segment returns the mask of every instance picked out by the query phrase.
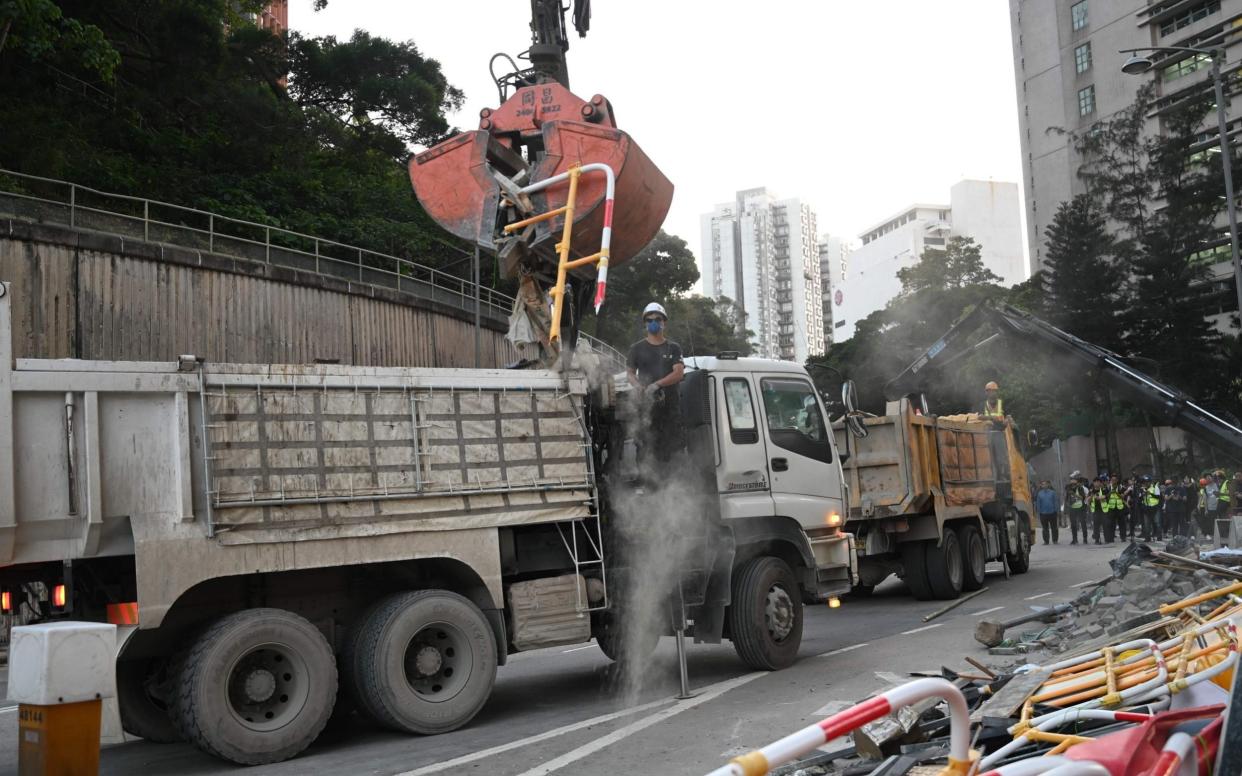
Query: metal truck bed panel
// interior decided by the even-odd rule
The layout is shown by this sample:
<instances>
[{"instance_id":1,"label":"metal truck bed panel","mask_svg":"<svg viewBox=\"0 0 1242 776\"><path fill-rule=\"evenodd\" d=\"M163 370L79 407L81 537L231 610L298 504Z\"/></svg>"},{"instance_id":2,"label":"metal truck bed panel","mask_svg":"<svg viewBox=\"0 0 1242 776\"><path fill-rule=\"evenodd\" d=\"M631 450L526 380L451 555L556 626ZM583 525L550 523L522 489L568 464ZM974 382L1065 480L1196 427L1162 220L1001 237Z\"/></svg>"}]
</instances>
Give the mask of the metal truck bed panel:
<instances>
[{"instance_id":1,"label":"metal truck bed panel","mask_svg":"<svg viewBox=\"0 0 1242 776\"><path fill-rule=\"evenodd\" d=\"M923 416L904 411L896 414L862 419L870 434L863 438L846 437L849 433L841 422L834 425L838 446L842 450L849 441L851 456L842 467L849 487L851 519L882 518L930 512L935 495L943 496L945 504L951 507L978 505L995 499L993 462L988 439L991 428L989 424Z\"/></svg>"},{"instance_id":2,"label":"metal truck bed panel","mask_svg":"<svg viewBox=\"0 0 1242 776\"><path fill-rule=\"evenodd\" d=\"M497 527L580 520L597 511L588 437L583 421L586 378L549 371L418 369L312 365L197 364L192 357L166 363L12 359L10 299L0 292L0 565L134 554L142 628L156 627L178 596L202 581L230 575L431 557L455 557L481 574L495 601L501 600Z\"/></svg>"},{"instance_id":3,"label":"metal truck bed panel","mask_svg":"<svg viewBox=\"0 0 1242 776\"><path fill-rule=\"evenodd\" d=\"M7 382L13 404L16 540L14 563L133 552L122 524L139 516L199 524L222 544L302 540L564 520L587 516L594 495L581 416L583 382L550 373L360 368L333 366L210 365L179 372L177 364L21 360Z\"/></svg>"}]
</instances>

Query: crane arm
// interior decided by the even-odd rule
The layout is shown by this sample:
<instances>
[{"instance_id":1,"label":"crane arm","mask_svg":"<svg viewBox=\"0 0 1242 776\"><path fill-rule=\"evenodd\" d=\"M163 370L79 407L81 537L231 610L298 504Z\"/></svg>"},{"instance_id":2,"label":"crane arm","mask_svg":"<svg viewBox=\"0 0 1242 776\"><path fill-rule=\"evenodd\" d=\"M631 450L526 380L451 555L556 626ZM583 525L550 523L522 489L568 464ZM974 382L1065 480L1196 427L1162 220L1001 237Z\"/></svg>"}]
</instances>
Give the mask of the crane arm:
<instances>
[{"instance_id":1,"label":"crane arm","mask_svg":"<svg viewBox=\"0 0 1242 776\"><path fill-rule=\"evenodd\" d=\"M908 367L885 386L884 393L887 399L894 400L910 393L924 392L924 386L945 366L971 351L964 343L966 335L990 322L1002 335L1039 343L1073 359L1087 369L1095 370L1110 388L1152 416L1157 422L1177 427L1206 442L1236 454L1242 454L1242 427L1194 401L1192 397L1141 372L1115 353L1074 336L1031 314L1005 303L985 300L960 319Z\"/></svg>"}]
</instances>

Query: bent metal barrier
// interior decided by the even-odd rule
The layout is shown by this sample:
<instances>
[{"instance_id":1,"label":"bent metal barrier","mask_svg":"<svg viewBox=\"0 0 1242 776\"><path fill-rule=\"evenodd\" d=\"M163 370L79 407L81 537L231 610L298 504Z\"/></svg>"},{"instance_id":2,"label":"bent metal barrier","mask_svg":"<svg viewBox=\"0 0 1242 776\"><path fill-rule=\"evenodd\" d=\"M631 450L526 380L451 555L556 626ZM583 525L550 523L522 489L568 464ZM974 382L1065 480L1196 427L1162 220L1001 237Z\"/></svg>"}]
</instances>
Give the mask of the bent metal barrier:
<instances>
[{"instance_id":1,"label":"bent metal barrier","mask_svg":"<svg viewBox=\"0 0 1242 776\"><path fill-rule=\"evenodd\" d=\"M950 747L948 763L941 772L942 776L964 775L971 771L974 759L969 747L970 726L968 705L962 692L946 679L924 678L900 686L847 709L766 746L735 758L728 764L710 772L709 776L761 776L776 766L789 763L832 740L903 707L931 697L940 697L947 702L950 720Z\"/></svg>"},{"instance_id":2,"label":"bent metal barrier","mask_svg":"<svg viewBox=\"0 0 1242 776\"><path fill-rule=\"evenodd\" d=\"M207 211L144 198L106 192L65 181L0 169L0 215L196 250L293 269L306 273L376 288L394 290L415 299L426 299L469 312L477 311L494 323L506 320L515 303L512 296L411 260L266 224L228 217ZM617 371L624 370L625 356L605 343L584 333L580 336ZM468 258L469 252L445 242L445 246Z\"/></svg>"}]
</instances>

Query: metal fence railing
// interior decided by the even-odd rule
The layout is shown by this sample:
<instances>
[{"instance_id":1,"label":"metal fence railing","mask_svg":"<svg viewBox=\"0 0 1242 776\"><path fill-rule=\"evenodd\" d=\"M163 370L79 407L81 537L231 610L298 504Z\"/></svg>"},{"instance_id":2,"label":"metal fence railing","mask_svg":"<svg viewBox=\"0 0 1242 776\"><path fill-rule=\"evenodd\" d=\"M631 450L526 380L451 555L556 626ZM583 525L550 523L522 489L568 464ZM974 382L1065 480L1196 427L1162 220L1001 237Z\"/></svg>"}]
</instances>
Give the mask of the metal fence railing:
<instances>
[{"instance_id":1,"label":"metal fence railing","mask_svg":"<svg viewBox=\"0 0 1242 776\"><path fill-rule=\"evenodd\" d=\"M69 182L0 169L0 215L132 238L150 242L204 251L390 290L473 312L477 301L481 315L501 322L509 316L515 300L509 295L410 260L266 224L234 218L202 210L144 198L106 192ZM594 349L623 369L625 360L620 352L603 342L584 334Z\"/></svg>"}]
</instances>

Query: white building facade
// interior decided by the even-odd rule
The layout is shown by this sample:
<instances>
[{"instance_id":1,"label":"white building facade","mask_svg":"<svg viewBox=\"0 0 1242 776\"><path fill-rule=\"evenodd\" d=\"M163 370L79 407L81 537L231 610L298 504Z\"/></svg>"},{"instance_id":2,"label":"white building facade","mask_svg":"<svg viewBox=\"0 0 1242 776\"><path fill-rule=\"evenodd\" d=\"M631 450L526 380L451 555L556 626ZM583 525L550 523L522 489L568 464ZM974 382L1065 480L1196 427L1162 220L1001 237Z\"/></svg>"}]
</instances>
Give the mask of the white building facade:
<instances>
[{"instance_id":1,"label":"white building facade","mask_svg":"<svg viewBox=\"0 0 1242 776\"><path fill-rule=\"evenodd\" d=\"M847 275L848 259L850 248L846 240L838 236L826 233L819 238L819 246L824 337L825 348L837 340L834 337L834 299L839 293L843 295L841 286Z\"/></svg>"},{"instance_id":2,"label":"white building facade","mask_svg":"<svg viewBox=\"0 0 1242 776\"><path fill-rule=\"evenodd\" d=\"M1087 190L1078 173L1082 160L1071 135L1087 132L1094 124L1112 119L1132 104L1141 86L1154 83L1156 100L1147 116L1146 133L1159 134L1169 113L1192 96L1212 89L1210 58L1188 51L1154 54L1155 67L1142 76L1126 74L1120 70L1128 55L1118 53L1120 49L1175 46L1225 50L1224 74L1235 84L1240 75L1242 0L1009 0L1023 161L1027 225L1032 269L1041 269L1046 261L1046 232L1060 204ZM1204 315L1219 322L1236 308L1226 222L1222 214L1219 234L1214 243L1197 248L1192 259L1208 265L1213 293L1205 300ZM1227 103L1230 136L1236 140L1242 125L1236 93ZM1203 125L1205 147L1219 146L1214 114ZM1218 156L1210 164L1219 165Z\"/></svg>"},{"instance_id":3,"label":"white building facade","mask_svg":"<svg viewBox=\"0 0 1242 776\"><path fill-rule=\"evenodd\" d=\"M727 297L740 304L745 316L745 326L754 332L755 355L801 362L824 351L824 335L820 261L815 212L797 199L779 199L763 188L738 191L733 202L716 205L712 212L701 216L701 260L704 294L712 298Z\"/></svg>"},{"instance_id":4,"label":"white building facade","mask_svg":"<svg viewBox=\"0 0 1242 776\"><path fill-rule=\"evenodd\" d=\"M950 187L950 204L918 204L910 206L885 219L860 235L861 245L849 252L845 275L833 285L832 342L841 342L853 336L857 322L885 306L902 291L897 272L918 262L925 249L944 249L950 237L971 237L980 246L983 265L999 276L1005 286L1020 283L1029 277L1024 256L1017 183L965 180Z\"/></svg>"}]
</instances>

